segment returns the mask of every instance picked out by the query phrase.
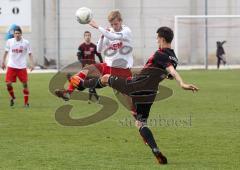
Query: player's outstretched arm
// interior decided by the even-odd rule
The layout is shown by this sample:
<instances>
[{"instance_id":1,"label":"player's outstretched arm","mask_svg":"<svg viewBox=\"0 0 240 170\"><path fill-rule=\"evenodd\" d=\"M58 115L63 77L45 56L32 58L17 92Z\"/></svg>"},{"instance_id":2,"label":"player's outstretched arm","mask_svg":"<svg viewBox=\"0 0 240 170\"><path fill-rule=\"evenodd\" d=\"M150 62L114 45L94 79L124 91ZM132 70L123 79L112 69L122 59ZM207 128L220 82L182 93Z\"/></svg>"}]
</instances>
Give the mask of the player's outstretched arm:
<instances>
[{"instance_id":1,"label":"player's outstretched arm","mask_svg":"<svg viewBox=\"0 0 240 170\"><path fill-rule=\"evenodd\" d=\"M108 30L101 27L93 20L92 19L89 23L89 25L93 27L94 28L98 29L104 36L105 37L108 39L113 41L114 40L122 40L123 38L122 34L119 34L113 33Z\"/></svg>"},{"instance_id":2,"label":"player's outstretched arm","mask_svg":"<svg viewBox=\"0 0 240 170\"><path fill-rule=\"evenodd\" d=\"M101 36L97 43L97 47L96 51L99 53L101 53L103 48L103 45L104 37L102 34Z\"/></svg>"},{"instance_id":3,"label":"player's outstretched arm","mask_svg":"<svg viewBox=\"0 0 240 170\"><path fill-rule=\"evenodd\" d=\"M31 53L29 53L29 57L30 65L30 70L31 72L34 68L34 66L33 57Z\"/></svg>"},{"instance_id":4,"label":"player's outstretched arm","mask_svg":"<svg viewBox=\"0 0 240 170\"><path fill-rule=\"evenodd\" d=\"M6 68L6 64L4 63L6 63L6 59L7 57L8 51L5 51L4 56L3 54L3 59L1 67L3 70Z\"/></svg>"},{"instance_id":5,"label":"player's outstretched arm","mask_svg":"<svg viewBox=\"0 0 240 170\"><path fill-rule=\"evenodd\" d=\"M225 39L222 43L221 41L221 45L225 44L227 41Z\"/></svg>"},{"instance_id":6,"label":"player's outstretched arm","mask_svg":"<svg viewBox=\"0 0 240 170\"><path fill-rule=\"evenodd\" d=\"M99 53L103 52L102 51L108 43L109 40L104 37L104 35L101 35L101 37L97 43L97 47L96 51Z\"/></svg>"},{"instance_id":7,"label":"player's outstretched arm","mask_svg":"<svg viewBox=\"0 0 240 170\"><path fill-rule=\"evenodd\" d=\"M166 68L169 73L173 76L178 83L180 87L181 87L185 90L190 90L194 92L196 92L200 89L199 88L192 84L188 84L184 83L181 77L172 65L171 65Z\"/></svg>"}]
</instances>

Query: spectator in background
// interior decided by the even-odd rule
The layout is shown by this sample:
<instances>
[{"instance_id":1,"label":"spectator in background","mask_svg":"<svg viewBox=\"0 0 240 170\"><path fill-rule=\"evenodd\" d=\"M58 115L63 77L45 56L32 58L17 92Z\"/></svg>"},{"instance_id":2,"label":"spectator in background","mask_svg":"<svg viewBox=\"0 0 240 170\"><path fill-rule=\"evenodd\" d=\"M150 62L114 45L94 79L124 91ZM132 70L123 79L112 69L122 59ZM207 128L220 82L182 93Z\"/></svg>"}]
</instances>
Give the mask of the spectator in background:
<instances>
[{"instance_id":1,"label":"spectator in background","mask_svg":"<svg viewBox=\"0 0 240 170\"><path fill-rule=\"evenodd\" d=\"M226 43L226 41L221 42L219 41L216 42L217 48L216 54L217 60L217 68L219 69L221 62L222 61L224 65L226 64L225 53L223 46L224 43Z\"/></svg>"}]
</instances>

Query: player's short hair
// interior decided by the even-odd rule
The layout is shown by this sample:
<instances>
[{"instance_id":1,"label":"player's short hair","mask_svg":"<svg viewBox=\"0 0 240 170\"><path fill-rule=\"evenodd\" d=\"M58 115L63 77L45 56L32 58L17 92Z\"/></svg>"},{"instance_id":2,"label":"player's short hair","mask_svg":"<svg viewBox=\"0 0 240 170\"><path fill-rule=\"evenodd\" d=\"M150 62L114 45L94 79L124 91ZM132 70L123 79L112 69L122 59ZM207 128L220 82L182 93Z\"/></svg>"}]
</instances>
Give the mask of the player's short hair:
<instances>
[{"instance_id":1,"label":"player's short hair","mask_svg":"<svg viewBox=\"0 0 240 170\"><path fill-rule=\"evenodd\" d=\"M158 37L161 37L165 39L167 43L171 43L173 39L174 35L174 34L171 28L167 27L162 27L158 28L158 29L156 33L158 34Z\"/></svg>"},{"instance_id":2,"label":"player's short hair","mask_svg":"<svg viewBox=\"0 0 240 170\"><path fill-rule=\"evenodd\" d=\"M110 11L110 13L108 15L108 21L111 22L117 18L119 21L122 21L122 17L120 11L118 10L114 10Z\"/></svg>"},{"instance_id":3,"label":"player's short hair","mask_svg":"<svg viewBox=\"0 0 240 170\"><path fill-rule=\"evenodd\" d=\"M85 31L84 34L85 37L85 34L89 33L91 36L91 32L89 31Z\"/></svg>"},{"instance_id":4,"label":"player's short hair","mask_svg":"<svg viewBox=\"0 0 240 170\"><path fill-rule=\"evenodd\" d=\"M20 26L16 26L14 29L14 32L17 31L21 33L22 35L22 30Z\"/></svg>"}]
</instances>

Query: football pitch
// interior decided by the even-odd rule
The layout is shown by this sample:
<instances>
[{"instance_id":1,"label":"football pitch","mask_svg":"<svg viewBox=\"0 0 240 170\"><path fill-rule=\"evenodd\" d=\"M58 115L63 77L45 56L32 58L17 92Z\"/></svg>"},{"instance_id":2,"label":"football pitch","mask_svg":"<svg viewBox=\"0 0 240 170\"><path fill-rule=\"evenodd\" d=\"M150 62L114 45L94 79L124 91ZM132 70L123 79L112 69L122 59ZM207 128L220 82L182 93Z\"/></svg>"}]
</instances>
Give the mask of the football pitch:
<instances>
[{"instance_id":1,"label":"football pitch","mask_svg":"<svg viewBox=\"0 0 240 170\"><path fill-rule=\"evenodd\" d=\"M29 83L30 91L30 108L23 108L23 97L21 83L14 84L14 88L16 96L16 105L12 108L9 107L9 99L3 79L4 75L1 75L0 91L0 169L12 170L21 169L27 169L31 170L40 169L58 170L83 169L141 169L145 170L156 169L240 169L240 74L240 70L226 70L214 71L195 70L191 71L179 71L186 82L193 83L197 85L200 89L199 93L194 93L180 89L175 81L166 80L161 84L173 89L173 95L166 99L154 103L149 117L152 121L151 128L161 151L167 156L169 164L165 165L158 165L148 146L144 145L128 110L119 103L117 111L110 117L104 120L88 126L64 126L59 124L55 119L55 113L56 109L63 105L68 104L74 105L71 115L74 119L85 117L98 111L102 106L96 103L88 104L87 101L73 101L65 102L49 93L49 82L54 74L30 74L30 79ZM100 95L110 97L117 102L117 100L111 88L105 88L98 91Z\"/></svg>"}]
</instances>

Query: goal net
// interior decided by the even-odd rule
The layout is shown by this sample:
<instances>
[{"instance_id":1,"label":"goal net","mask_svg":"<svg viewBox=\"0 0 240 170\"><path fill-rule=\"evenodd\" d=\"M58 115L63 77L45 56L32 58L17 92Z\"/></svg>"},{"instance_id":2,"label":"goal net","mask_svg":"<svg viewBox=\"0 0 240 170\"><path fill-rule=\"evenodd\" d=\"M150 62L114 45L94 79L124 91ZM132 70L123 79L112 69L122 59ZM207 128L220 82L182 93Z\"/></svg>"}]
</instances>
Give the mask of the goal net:
<instances>
[{"instance_id":1,"label":"goal net","mask_svg":"<svg viewBox=\"0 0 240 170\"><path fill-rule=\"evenodd\" d=\"M227 62L227 65L240 65L240 15L185 15L183 16L175 16L174 27L175 36L175 40L174 45L175 51L179 59L179 64L189 66L197 66L203 68L216 67L217 59L216 55L217 45L217 41L221 42L226 41L226 42L223 46L225 53L225 58Z\"/></svg>"}]
</instances>

